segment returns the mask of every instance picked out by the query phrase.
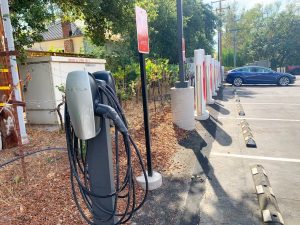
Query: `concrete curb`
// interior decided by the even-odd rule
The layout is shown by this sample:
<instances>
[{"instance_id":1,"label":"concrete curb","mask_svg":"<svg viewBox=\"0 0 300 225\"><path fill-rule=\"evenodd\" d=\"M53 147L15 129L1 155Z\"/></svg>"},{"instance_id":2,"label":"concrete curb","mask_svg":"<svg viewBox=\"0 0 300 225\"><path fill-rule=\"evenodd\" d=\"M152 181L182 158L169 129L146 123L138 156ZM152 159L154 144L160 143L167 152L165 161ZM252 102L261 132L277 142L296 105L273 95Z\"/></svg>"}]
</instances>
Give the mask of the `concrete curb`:
<instances>
[{"instance_id":1,"label":"concrete curb","mask_svg":"<svg viewBox=\"0 0 300 225\"><path fill-rule=\"evenodd\" d=\"M234 89L233 93L235 96L236 102L240 102L240 99L237 93L236 89Z\"/></svg>"},{"instance_id":2,"label":"concrete curb","mask_svg":"<svg viewBox=\"0 0 300 225\"><path fill-rule=\"evenodd\" d=\"M237 104L237 108L239 116L245 116L245 113L241 103L240 104L240 99L237 93L236 89L232 92L234 93Z\"/></svg>"},{"instance_id":3,"label":"concrete curb","mask_svg":"<svg viewBox=\"0 0 300 225\"><path fill-rule=\"evenodd\" d=\"M255 141L251 130L247 121L244 119L245 120L241 120L240 124L241 126L244 139L246 146L247 147L256 148L257 146Z\"/></svg>"},{"instance_id":4,"label":"concrete curb","mask_svg":"<svg viewBox=\"0 0 300 225\"><path fill-rule=\"evenodd\" d=\"M255 187L256 193L258 198L259 204L261 211L263 223L267 225L284 225L284 222L274 193L265 170L262 165L256 165L251 167L251 170Z\"/></svg>"},{"instance_id":5,"label":"concrete curb","mask_svg":"<svg viewBox=\"0 0 300 225\"><path fill-rule=\"evenodd\" d=\"M245 116L245 113L243 108L240 102L238 102L237 107L238 112L239 116Z\"/></svg>"}]
</instances>

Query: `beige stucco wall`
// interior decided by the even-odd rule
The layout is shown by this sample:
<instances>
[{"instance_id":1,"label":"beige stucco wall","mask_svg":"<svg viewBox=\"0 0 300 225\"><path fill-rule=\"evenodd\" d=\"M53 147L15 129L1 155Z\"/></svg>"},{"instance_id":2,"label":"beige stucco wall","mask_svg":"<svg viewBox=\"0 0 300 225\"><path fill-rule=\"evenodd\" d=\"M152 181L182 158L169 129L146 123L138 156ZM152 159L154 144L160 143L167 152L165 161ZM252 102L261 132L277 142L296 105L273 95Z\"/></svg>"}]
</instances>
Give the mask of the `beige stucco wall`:
<instances>
[{"instance_id":1,"label":"beige stucco wall","mask_svg":"<svg viewBox=\"0 0 300 225\"><path fill-rule=\"evenodd\" d=\"M37 43L36 43L30 48L29 49L31 50L44 51L55 50L53 51L60 50L64 50L64 41L67 40L71 39L73 40L74 48L74 53L83 53L84 47L83 36L79 36L81 37L75 37L64 39L53 40L49 41L45 41Z\"/></svg>"}]
</instances>

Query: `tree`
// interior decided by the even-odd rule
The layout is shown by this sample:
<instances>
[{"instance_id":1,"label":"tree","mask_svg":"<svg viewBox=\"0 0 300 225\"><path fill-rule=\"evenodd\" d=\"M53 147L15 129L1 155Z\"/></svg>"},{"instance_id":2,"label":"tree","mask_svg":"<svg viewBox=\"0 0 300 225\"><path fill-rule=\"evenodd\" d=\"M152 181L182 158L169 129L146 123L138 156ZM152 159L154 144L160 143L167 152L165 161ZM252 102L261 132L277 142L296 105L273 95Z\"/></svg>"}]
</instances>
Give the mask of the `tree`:
<instances>
[{"instance_id":1,"label":"tree","mask_svg":"<svg viewBox=\"0 0 300 225\"><path fill-rule=\"evenodd\" d=\"M150 57L168 58L170 63L175 63L178 61L177 52L177 20L176 1L172 0L112 0L108 1L104 0L11 0L10 5L12 16L13 26L15 30L15 40L19 50L25 46L29 46L33 43L42 40L41 33L46 30L47 25L56 18L67 20L83 19L85 21L86 29L85 33L89 40L94 44L102 47L93 51L106 57L111 64L124 66L137 60L137 47L134 6L136 4L146 9L148 14L149 26L150 44L151 50ZM203 4L201 0L186 0L184 3L184 28L187 50L187 55L192 56L195 48L204 48L207 53L211 54L213 50L215 29L217 23L217 19L212 12L210 6ZM118 35L119 41L110 41L111 35Z\"/></svg>"},{"instance_id":2,"label":"tree","mask_svg":"<svg viewBox=\"0 0 300 225\"><path fill-rule=\"evenodd\" d=\"M211 6L205 4L200 0L185 0L184 3L183 14L184 12L184 34L186 42L186 50L188 56L193 56L195 48L196 49L202 48L205 49L206 54L212 54L213 51L215 30L216 30L218 22L219 22L217 17L212 11Z\"/></svg>"},{"instance_id":3,"label":"tree","mask_svg":"<svg viewBox=\"0 0 300 225\"><path fill-rule=\"evenodd\" d=\"M280 67L292 64L297 63L299 64L300 58L300 52L299 54L300 47L299 38L300 40L299 23L299 17L296 13L293 7L289 6L286 10L279 12L272 12L271 15L266 18L264 22L265 24L261 30L261 32L257 32L254 37L253 42L249 46L252 50L251 52L253 57L260 59L264 58L269 59L273 68Z\"/></svg>"},{"instance_id":4,"label":"tree","mask_svg":"<svg viewBox=\"0 0 300 225\"><path fill-rule=\"evenodd\" d=\"M224 37L223 48L228 55L232 52L233 44L232 45L233 39L231 29L238 29L237 47L238 51L238 61L245 63L261 60L270 60L272 68L296 64L299 64L300 58L300 22L299 14L297 14L297 8L292 4L283 9L279 2L265 7L259 4L246 11L242 11L239 15L237 9L226 12L225 23L226 30ZM237 22L233 22L238 18ZM228 64L230 67L231 63Z\"/></svg>"},{"instance_id":5,"label":"tree","mask_svg":"<svg viewBox=\"0 0 300 225\"><path fill-rule=\"evenodd\" d=\"M41 41L42 39L41 33L46 31L46 24L54 18L52 13L46 8L51 3L47 0L13 0L9 1L11 21L12 25L15 42L16 49L21 50L25 46L30 46L35 42Z\"/></svg>"},{"instance_id":6,"label":"tree","mask_svg":"<svg viewBox=\"0 0 300 225\"><path fill-rule=\"evenodd\" d=\"M43 40L42 39L41 33L45 31L48 24L56 18L59 17L65 20L72 20L80 18L85 20L87 34L95 44L100 45L104 43L107 36L118 33L122 33L127 30L127 24L133 22L133 13L131 12L134 6L134 1L128 0L112 0L108 1L92 0L12 0L9 2L13 29L14 27L14 36L16 44L16 48L20 50L25 46L29 46L35 42Z\"/></svg>"}]
</instances>

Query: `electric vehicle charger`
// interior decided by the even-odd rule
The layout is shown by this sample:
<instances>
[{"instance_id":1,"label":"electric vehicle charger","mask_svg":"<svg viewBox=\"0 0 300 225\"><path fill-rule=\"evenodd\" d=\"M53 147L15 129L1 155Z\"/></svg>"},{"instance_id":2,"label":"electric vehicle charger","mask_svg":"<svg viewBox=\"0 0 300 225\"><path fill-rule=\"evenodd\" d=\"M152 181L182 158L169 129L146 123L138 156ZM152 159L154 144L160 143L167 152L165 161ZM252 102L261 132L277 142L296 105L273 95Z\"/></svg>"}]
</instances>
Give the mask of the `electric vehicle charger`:
<instances>
[{"instance_id":1,"label":"electric vehicle charger","mask_svg":"<svg viewBox=\"0 0 300 225\"><path fill-rule=\"evenodd\" d=\"M108 193L105 195L100 195L92 191L90 187L89 167L86 156L87 142L77 137L72 123L68 109L68 98L65 105L65 125L68 153L71 172L71 185L73 197L76 205L80 213L88 224L96 225L91 217L98 217L94 214L93 205L95 202L91 199L106 199L111 198L114 203L113 211L109 211L100 205L95 206L108 216L104 218L96 218L103 223L115 218L115 225L123 224L130 220L132 216L144 203L146 199L148 191L148 182L145 169L140 152L133 140L128 131L128 125L122 108L119 102L114 89L114 84L102 80L98 80L91 74L89 74L91 80L97 84L97 95L94 104L94 110L95 116L100 118L100 129L96 132L101 132L101 127L105 118L113 121L114 131L114 154L115 166L114 164L115 190L113 193ZM136 184L134 178L134 170L132 167L132 156L133 152L136 154L138 162L146 181L146 189L142 199L138 204L136 193ZM126 168L121 179L120 166L120 155L122 151L126 158ZM126 204L122 211L118 208L121 198ZM123 149L120 149L119 138L119 133L121 134L123 142ZM102 103L101 95L107 98L108 105ZM81 200L79 200L78 194L81 194ZM88 213L83 208L83 204ZM101 151L101 145L98 150ZM133 146L134 151L131 150Z\"/></svg>"}]
</instances>

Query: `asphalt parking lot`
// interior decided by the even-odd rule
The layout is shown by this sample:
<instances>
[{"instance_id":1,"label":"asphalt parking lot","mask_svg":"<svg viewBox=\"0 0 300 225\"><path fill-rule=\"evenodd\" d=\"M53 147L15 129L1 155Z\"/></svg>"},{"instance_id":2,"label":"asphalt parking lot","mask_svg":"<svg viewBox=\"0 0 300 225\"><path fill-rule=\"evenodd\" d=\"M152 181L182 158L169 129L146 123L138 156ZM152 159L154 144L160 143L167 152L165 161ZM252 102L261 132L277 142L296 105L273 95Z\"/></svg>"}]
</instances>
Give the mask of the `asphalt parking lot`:
<instances>
[{"instance_id":1,"label":"asphalt parking lot","mask_svg":"<svg viewBox=\"0 0 300 225\"><path fill-rule=\"evenodd\" d=\"M237 88L230 85L224 85L223 94L217 101L215 105L208 107L211 115L210 119L215 127L215 131L212 135L213 141L209 149L207 165L209 169L205 173L207 177L205 184L205 191L200 202L200 224L210 225L215 224L229 224L233 225L262 224L261 210L257 199L257 195L251 172L251 166L260 164L264 167L269 179L285 224L300 225L300 93L300 77L298 76L295 84L287 87L250 85ZM244 139L240 123L241 119L247 119L258 148L247 148ZM237 110L237 104L234 92L239 96L240 101L246 116L239 116ZM209 131L205 127L207 123L198 122L198 130L203 131L202 137Z\"/></svg>"}]
</instances>

